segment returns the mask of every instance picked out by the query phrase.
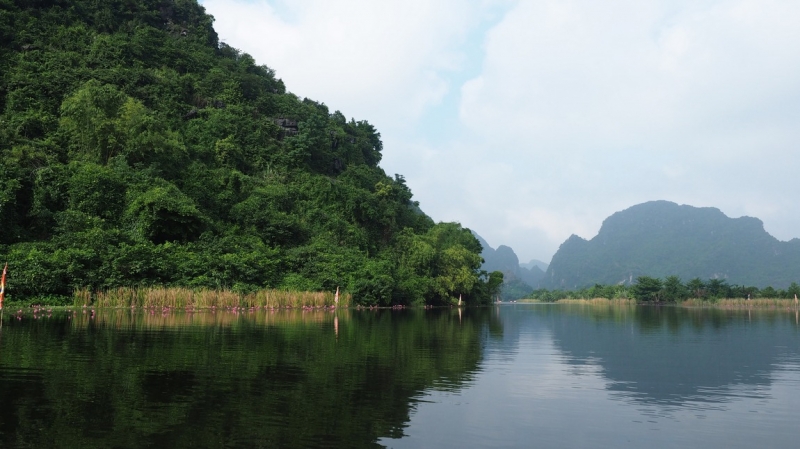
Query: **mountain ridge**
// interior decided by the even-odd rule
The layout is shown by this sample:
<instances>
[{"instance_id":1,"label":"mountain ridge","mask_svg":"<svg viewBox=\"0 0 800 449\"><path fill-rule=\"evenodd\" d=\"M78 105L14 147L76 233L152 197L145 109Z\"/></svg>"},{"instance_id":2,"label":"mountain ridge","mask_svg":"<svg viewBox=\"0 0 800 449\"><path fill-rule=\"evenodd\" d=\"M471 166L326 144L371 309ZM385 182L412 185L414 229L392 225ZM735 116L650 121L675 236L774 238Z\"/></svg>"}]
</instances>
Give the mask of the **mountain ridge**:
<instances>
[{"instance_id":1,"label":"mountain ridge","mask_svg":"<svg viewBox=\"0 0 800 449\"><path fill-rule=\"evenodd\" d=\"M519 299L540 286L545 273L537 264L529 268L520 263L518 257L510 246L500 245L496 248L491 247L483 238L472 230L473 235L477 238L483 248L481 255L484 260L481 268L487 272L500 271L504 276L503 288L501 290L501 297L505 300Z\"/></svg>"}]
</instances>

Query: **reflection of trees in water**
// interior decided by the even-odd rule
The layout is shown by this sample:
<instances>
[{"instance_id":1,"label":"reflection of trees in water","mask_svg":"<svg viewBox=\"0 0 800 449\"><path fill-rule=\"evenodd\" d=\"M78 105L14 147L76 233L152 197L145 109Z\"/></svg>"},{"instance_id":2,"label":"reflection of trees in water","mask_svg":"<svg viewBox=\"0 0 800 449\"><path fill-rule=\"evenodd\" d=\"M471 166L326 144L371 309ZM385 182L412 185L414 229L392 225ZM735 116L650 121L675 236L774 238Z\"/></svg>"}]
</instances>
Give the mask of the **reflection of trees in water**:
<instances>
[{"instance_id":1,"label":"reflection of trees in water","mask_svg":"<svg viewBox=\"0 0 800 449\"><path fill-rule=\"evenodd\" d=\"M124 310L98 312L94 319L91 314L5 322L0 343L0 446L22 444L43 447L68 446L99 447L189 446L360 447L371 445L381 436L401 437L415 399L427 388L457 389L470 380L482 357L482 339L490 327L490 309L440 310L301 312L205 311L201 313L146 314Z\"/></svg>"},{"instance_id":2,"label":"reflection of trees in water","mask_svg":"<svg viewBox=\"0 0 800 449\"><path fill-rule=\"evenodd\" d=\"M609 390L620 393L619 398L664 406L683 405L690 401L700 408L726 402L741 394L743 384L754 394L770 384L775 363L789 354L800 354L798 327L792 314L770 311L743 311L675 308L671 307L634 307L624 313L624 319L620 319L620 311L593 307L547 310L555 344L564 353L566 362L575 365L591 363L601 367L603 376L610 381Z\"/></svg>"}]
</instances>

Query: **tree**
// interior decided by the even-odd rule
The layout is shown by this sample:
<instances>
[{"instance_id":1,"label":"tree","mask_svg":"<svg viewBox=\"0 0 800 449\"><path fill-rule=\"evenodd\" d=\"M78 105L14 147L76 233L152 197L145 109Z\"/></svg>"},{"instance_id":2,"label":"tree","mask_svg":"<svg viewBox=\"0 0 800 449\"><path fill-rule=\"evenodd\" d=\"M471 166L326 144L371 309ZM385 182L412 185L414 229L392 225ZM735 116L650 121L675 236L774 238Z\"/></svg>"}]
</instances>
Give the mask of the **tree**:
<instances>
[{"instance_id":1,"label":"tree","mask_svg":"<svg viewBox=\"0 0 800 449\"><path fill-rule=\"evenodd\" d=\"M64 101L61 107L61 129L68 137L75 151L85 156L88 160L105 165L110 158L122 151L124 144L124 130L120 129L118 121L121 114L123 105L129 100L126 95L113 86L92 79Z\"/></svg>"},{"instance_id":2,"label":"tree","mask_svg":"<svg viewBox=\"0 0 800 449\"><path fill-rule=\"evenodd\" d=\"M695 298L700 299L704 297L706 293L706 287L704 282L699 278L693 278L688 282L686 286L689 291L690 295Z\"/></svg>"},{"instance_id":3,"label":"tree","mask_svg":"<svg viewBox=\"0 0 800 449\"><path fill-rule=\"evenodd\" d=\"M130 97L112 85L102 84L96 80L91 80L62 102L60 127L62 132L67 138L72 151L90 161L105 165L116 155L125 155L130 164L150 162L160 159L172 160L184 153L185 149L178 135L166 129L163 123L154 118L140 101Z\"/></svg>"},{"instance_id":4,"label":"tree","mask_svg":"<svg viewBox=\"0 0 800 449\"><path fill-rule=\"evenodd\" d=\"M729 292L729 288L725 280L717 278L713 278L708 280L707 287L708 295L714 298L720 298L727 297Z\"/></svg>"},{"instance_id":5,"label":"tree","mask_svg":"<svg viewBox=\"0 0 800 449\"><path fill-rule=\"evenodd\" d=\"M681 282L680 277L672 275L666 278L663 285L663 299L666 301L682 301L688 296L688 292L685 286Z\"/></svg>"},{"instance_id":6,"label":"tree","mask_svg":"<svg viewBox=\"0 0 800 449\"><path fill-rule=\"evenodd\" d=\"M778 292L771 286L769 286L760 290L758 296L762 298L778 298L779 296Z\"/></svg>"},{"instance_id":7,"label":"tree","mask_svg":"<svg viewBox=\"0 0 800 449\"><path fill-rule=\"evenodd\" d=\"M163 182L137 196L128 207L126 212L127 220L131 222L140 235L155 243L162 243L170 241L186 242L196 240L204 228L207 220L191 200L172 184Z\"/></svg>"},{"instance_id":8,"label":"tree","mask_svg":"<svg viewBox=\"0 0 800 449\"><path fill-rule=\"evenodd\" d=\"M661 279L644 276L639 276L636 280L636 284L632 287L632 291L635 298L641 301L647 302L652 301L657 302L661 300L663 293L662 289L663 285Z\"/></svg>"},{"instance_id":9,"label":"tree","mask_svg":"<svg viewBox=\"0 0 800 449\"><path fill-rule=\"evenodd\" d=\"M797 296L800 297L800 285L793 281L787 290L787 295L789 298L793 298Z\"/></svg>"},{"instance_id":10,"label":"tree","mask_svg":"<svg viewBox=\"0 0 800 449\"><path fill-rule=\"evenodd\" d=\"M498 295L502 287L504 279L504 274L500 271L494 271L489 273L485 283L485 291L484 296L491 301Z\"/></svg>"},{"instance_id":11,"label":"tree","mask_svg":"<svg viewBox=\"0 0 800 449\"><path fill-rule=\"evenodd\" d=\"M76 210L105 219L115 220L121 215L125 202L126 186L121 178L113 171L105 167L92 163L74 163L69 166L73 174L69 180L68 192L70 208Z\"/></svg>"}]
</instances>

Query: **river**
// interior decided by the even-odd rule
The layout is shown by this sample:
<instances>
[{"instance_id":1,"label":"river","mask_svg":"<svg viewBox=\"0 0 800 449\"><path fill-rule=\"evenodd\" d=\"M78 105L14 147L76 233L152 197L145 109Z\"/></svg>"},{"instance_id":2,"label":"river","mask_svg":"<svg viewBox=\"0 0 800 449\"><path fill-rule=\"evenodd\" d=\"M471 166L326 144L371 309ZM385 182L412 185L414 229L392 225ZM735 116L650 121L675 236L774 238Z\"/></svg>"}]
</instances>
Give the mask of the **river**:
<instances>
[{"instance_id":1,"label":"river","mask_svg":"<svg viewBox=\"0 0 800 449\"><path fill-rule=\"evenodd\" d=\"M0 335L0 447L129 448L152 447L349 447L434 448L493 447L523 448L643 447L796 448L800 413L800 318L795 311L749 311L666 307L517 304L482 308L418 310L140 310L95 310L89 309L4 313Z\"/></svg>"}]
</instances>

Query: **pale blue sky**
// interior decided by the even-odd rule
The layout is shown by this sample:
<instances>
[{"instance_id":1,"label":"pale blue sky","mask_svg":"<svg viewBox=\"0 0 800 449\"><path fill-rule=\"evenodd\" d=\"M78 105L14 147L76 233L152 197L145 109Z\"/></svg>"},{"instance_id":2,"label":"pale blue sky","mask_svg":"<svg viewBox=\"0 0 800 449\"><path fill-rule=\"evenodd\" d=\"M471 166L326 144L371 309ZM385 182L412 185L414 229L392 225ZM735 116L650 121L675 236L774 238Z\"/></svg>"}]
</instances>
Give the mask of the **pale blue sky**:
<instances>
[{"instance_id":1,"label":"pale blue sky","mask_svg":"<svg viewBox=\"0 0 800 449\"><path fill-rule=\"evenodd\" d=\"M547 261L570 233L591 239L608 215L644 201L664 199L690 205L718 207L729 216L751 215L763 219L766 230L782 240L800 237L800 211L797 207L800 119L800 3L786 0L611 0L603 3L590 0L437 0L203 0L221 39L274 69L292 93L320 101L352 118L368 120L380 130L385 145L382 166L388 174L403 174L424 211L437 221L457 221L481 234L491 246L509 245L524 262L533 258Z\"/></svg>"}]
</instances>

